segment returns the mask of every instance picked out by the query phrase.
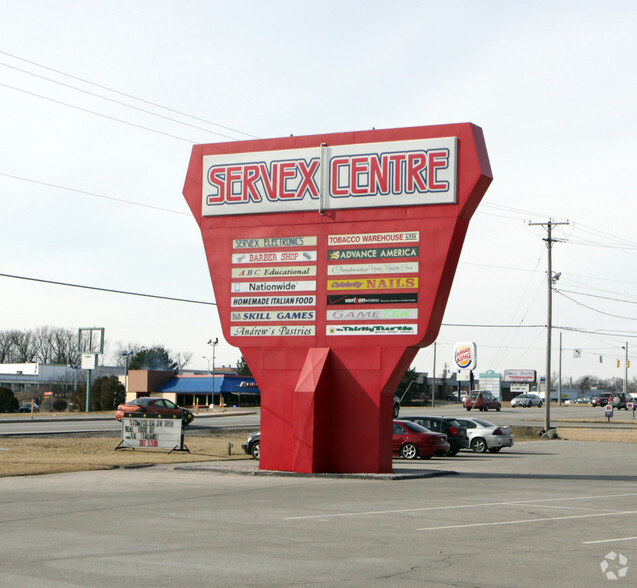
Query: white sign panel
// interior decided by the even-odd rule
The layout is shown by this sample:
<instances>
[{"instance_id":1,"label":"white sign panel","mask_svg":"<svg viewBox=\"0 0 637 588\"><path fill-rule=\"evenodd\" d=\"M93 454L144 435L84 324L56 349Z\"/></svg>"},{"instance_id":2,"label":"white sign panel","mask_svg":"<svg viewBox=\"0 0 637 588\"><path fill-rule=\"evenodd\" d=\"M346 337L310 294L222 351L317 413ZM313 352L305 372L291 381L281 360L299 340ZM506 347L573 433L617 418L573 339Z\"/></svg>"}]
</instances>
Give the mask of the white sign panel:
<instances>
[{"instance_id":1,"label":"white sign panel","mask_svg":"<svg viewBox=\"0 0 637 588\"><path fill-rule=\"evenodd\" d=\"M515 370L511 369L509 370L504 370L504 375L503 380L506 382L525 382L532 383L536 381L536 370L523 370L525 369Z\"/></svg>"},{"instance_id":2,"label":"white sign panel","mask_svg":"<svg viewBox=\"0 0 637 588\"><path fill-rule=\"evenodd\" d=\"M202 199L202 215L209 216L266 213L270 212L309 211L377 207L456 203L456 167L457 141L455 137L444 138L424 139L255 152L211 155L203 156Z\"/></svg>"},{"instance_id":3,"label":"white sign panel","mask_svg":"<svg viewBox=\"0 0 637 588\"><path fill-rule=\"evenodd\" d=\"M261 252L248 252L236 253L232 255L232 264L245 264L268 263L297 262L308 262L317 260L317 254L315 250L309 250L305 251L283 251Z\"/></svg>"},{"instance_id":4,"label":"white sign panel","mask_svg":"<svg viewBox=\"0 0 637 588\"><path fill-rule=\"evenodd\" d=\"M272 307L279 306L316 306L316 295L308 295L306 296L263 296L259 297L255 296L237 296L231 298L231 306L235 308L242 307L257 307L268 306Z\"/></svg>"},{"instance_id":5,"label":"white sign panel","mask_svg":"<svg viewBox=\"0 0 637 588\"><path fill-rule=\"evenodd\" d=\"M169 449L168 450L182 449L182 421L180 417L175 418L171 415L146 414L146 416L133 416L134 412L124 416L121 421L122 429L122 435L120 447Z\"/></svg>"},{"instance_id":6,"label":"white sign panel","mask_svg":"<svg viewBox=\"0 0 637 588\"><path fill-rule=\"evenodd\" d=\"M418 273L419 266L418 262L396 262L394 263L375 263L353 264L339 264L329 265L327 269L327 275L331 276L342 275L355 275L378 274L411 273Z\"/></svg>"},{"instance_id":7,"label":"white sign panel","mask_svg":"<svg viewBox=\"0 0 637 588\"><path fill-rule=\"evenodd\" d=\"M418 309L414 308L407 309L393 308L387 309L376 309L368 310L364 309L356 310L349 309L339 310L328 310L326 313L326 318L328 321L339 320L386 320L409 319L418 319Z\"/></svg>"},{"instance_id":8,"label":"white sign panel","mask_svg":"<svg viewBox=\"0 0 637 588\"><path fill-rule=\"evenodd\" d=\"M330 325L326 327L326 335L412 335L417 334L417 324L352 324L348 325Z\"/></svg>"},{"instance_id":9,"label":"white sign panel","mask_svg":"<svg viewBox=\"0 0 637 588\"><path fill-rule=\"evenodd\" d=\"M530 389L530 385L528 384L511 384L510 387L510 391L513 393L528 393Z\"/></svg>"},{"instance_id":10,"label":"white sign panel","mask_svg":"<svg viewBox=\"0 0 637 588\"><path fill-rule=\"evenodd\" d=\"M230 331L232 336L246 336L250 337L259 336L266 336L270 337L279 336L314 336L315 332L315 325L283 325L277 326L259 325L257 326L231 326Z\"/></svg>"},{"instance_id":11,"label":"white sign panel","mask_svg":"<svg viewBox=\"0 0 637 588\"><path fill-rule=\"evenodd\" d=\"M264 281L260 282L238 282L232 283L232 293L275 293L305 291L316 291L316 281L293 281L285 282Z\"/></svg>"}]
</instances>

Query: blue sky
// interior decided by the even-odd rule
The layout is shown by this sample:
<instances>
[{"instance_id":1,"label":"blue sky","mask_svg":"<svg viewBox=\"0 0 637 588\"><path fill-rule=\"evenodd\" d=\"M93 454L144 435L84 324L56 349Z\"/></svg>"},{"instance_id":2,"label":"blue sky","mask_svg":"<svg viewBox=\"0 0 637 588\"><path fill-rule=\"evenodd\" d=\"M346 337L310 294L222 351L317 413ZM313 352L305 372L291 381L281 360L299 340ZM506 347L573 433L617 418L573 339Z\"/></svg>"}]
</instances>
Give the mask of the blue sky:
<instances>
[{"instance_id":1,"label":"blue sky","mask_svg":"<svg viewBox=\"0 0 637 588\"><path fill-rule=\"evenodd\" d=\"M443 323L440 334L437 346L437 371L452 360L452 347L458 340L478 343L479 370L544 369L545 330L530 326L546 323L545 230L528 222L569 221L554 232L553 267L561 275L554 298L553 322L564 329L563 376L624 376L615 364L626 342L637 349L637 292L634 188L635 74L637 5L630 1L566 2L325 2L107 1L103 2L6 0L0 25L0 213L0 273L192 300L214 300L200 235L181 194L192 143L471 121L483 128L495 178L470 227ZM127 343L158 344L193 355L191 367L206 369L207 341L221 334L215 307L82 290L0 277L0 328L104 326L110 352ZM217 349L217 365L235 363L240 353L222 340ZM420 351L413 367L432 372L433 349Z\"/></svg>"}]
</instances>

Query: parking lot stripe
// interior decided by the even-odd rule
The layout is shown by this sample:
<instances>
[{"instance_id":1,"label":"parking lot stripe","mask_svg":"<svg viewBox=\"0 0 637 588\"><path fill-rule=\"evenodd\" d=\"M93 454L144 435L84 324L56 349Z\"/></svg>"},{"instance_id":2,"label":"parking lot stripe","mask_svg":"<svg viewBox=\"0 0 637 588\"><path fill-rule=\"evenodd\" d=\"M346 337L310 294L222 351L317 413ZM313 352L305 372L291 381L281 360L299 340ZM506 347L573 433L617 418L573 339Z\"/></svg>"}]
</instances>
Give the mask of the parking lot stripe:
<instances>
[{"instance_id":1,"label":"parking lot stripe","mask_svg":"<svg viewBox=\"0 0 637 588\"><path fill-rule=\"evenodd\" d=\"M603 540L587 541L581 543L583 544L595 544L602 543L619 542L624 541L637 540L637 537L624 537L626 538L622 538L608 539Z\"/></svg>"},{"instance_id":2,"label":"parking lot stripe","mask_svg":"<svg viewBox=\"0 0 637 588\"><path fill-rule=\"evenodd\" d=\"M321 519L345 517L408 513L413 512L420 512L440 510L478 508L493 506L522 505L526 504L539 505L544 502L555 502L577 500L584 500L605 499L625 497L636 497L637 493L628 493L624 494L557 498L540 499L474 504L453 505L445 506L387 510L355 512L338 513L315 515L306 515L300 516L284 517L283 520L294 520Z\"/></svg>"},{"instance_id":3,"label":"parking lot stripe","mask_svg":"<svg viewBox=\"0 0 637 588\"><path fill-rule=\"evenodd\" d=\"M417 531L426 531L452 529L491 526L505 525L524 524L531 523L573 519L590 518L604 516L608 517L611 516L622 515L637 514L637 511L620 511L610 513L606 512L593 514L575 515L560 517L556 517L527 519L491 522L468 524L431 527L417 529Z\"/></svg>"}]
</instances>

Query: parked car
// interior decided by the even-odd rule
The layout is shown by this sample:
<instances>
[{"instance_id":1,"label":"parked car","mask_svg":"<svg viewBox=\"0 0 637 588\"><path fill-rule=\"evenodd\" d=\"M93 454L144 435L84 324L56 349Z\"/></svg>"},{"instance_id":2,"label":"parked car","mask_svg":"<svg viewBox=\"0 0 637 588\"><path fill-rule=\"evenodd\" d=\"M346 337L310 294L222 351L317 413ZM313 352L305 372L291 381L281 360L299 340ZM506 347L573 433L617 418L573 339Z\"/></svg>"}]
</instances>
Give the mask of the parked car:
<instances>
[{"instance_id":1,"label":"parked car","mask_svg":"<svg viewBox=\"0 0 637 588\"><path fill-rule=\"evenodd\" d=\"M487 411L494 408L498 413L501 409L501 402L488 391L478 391L476 392L471 392L465 397L464 406L467 411L477 408L481 411Z\"/></svg>"},{"instance_id":2,"label":"parked car","mask_svg":"<svg viewBox=\"0 0 637 588\"><path fill-rule=\"evenodd\" d=\"M627 395L621 392L611 393L610 400L610 404L618 410L625 409L623 410L628 410L627 403L631 401L631 398Z\"/></svg>"},{"instance_id":3,"label":"parked car","mask_svg":"<svg viewBox=\"0 0 637 588\"><path fill-rule=\"evenodd\" d=\"M169 399L153 397L141 397L119 405L116 410L116 418L119 422L125 413L133 413L138 412L167 415L177 415L181 416L184 427L188 426L194 419L194 415L190 410L180 407Z\"/></svg>"},{"instance_id":4,"label":"parked car","mask_svg":"<svg viewBox=\"0 0 637 588\"><path fill-rule=\"evenodd\" d=\"M434 432L446 434L450 449L446 456L455 456L460 449L464 449L469 447L469 437L468 439L466 428L454 418L450 417L420 416L408 416L401 419L413 422Z\"/></svg>"},{"instance_id":5,"label":"parked car","mask_svg":"<svg viewBox=\"0 0 637 588\"><path fill-rule=\"evenodd\" d=\"M260 432L256 432L249 435L246 442L242 444L242 448L247 455L251 455L254 459L259 460L260 458Z\"/></svg>"},{"instance_id":6,"label":"parked car","mask_svg":"<svg viewBox=\"0 0 637 588\"><path fill-rule=\"evenodd\" d=\"M28 403L23 403L19 408L19 412L22 413L39 412L40 410L39 406L35 403L27 402Z\"/></svg>"},{"instance_id":7,"label":"parked car","mask_svg":"<svg viewBox=\"0 0 637 588\"><path fill-rule=\"evenodd\" d=\"M521 406L524 407L528 407L537 406L541 408L543 404L543 399L536 394L530 393L523 393L512 399L511 403L511 407Z\"/></svg>"},{"instance_id":8,"label":"parked car","mask_svg":"<svg viewBox=\"0 0 637 588\"><path fill-rule=\"evenodd\" d=\"M611 399L612 393L608 392L604 392L602 393L598 393L593 396L591 403L592 406L605 406L611 403Z\"/></svg>"},{"instance_id":9,"label":"parked car","mask_svg":"<svg viewBox=\"0 0 637 588\"><path fill-rule=\"evenodd\" d=\"M578 404L591 404L592 400L592 397L588 396L584 396L576 399L575 403Z\"/></svg>"},{"instance_id":10,"label":"parked car","mask_svg":"<svg viewBox=\"0 0 637 588\"><path fill-rule=\"evenodd\" d=\"M498 452L504 447L512 447L514 443L514 437L509 426L496 425L492 423L481 419L465 418L458 418L458 422L466 427L467 432L470 442L470 446L473 451L477 453L483 453L487 451L494 453Z\"/></svg>"},{"instance_id":11,"label":"parked car","mask_svg":"<svg viewBox=\"0 0 637 588\"><path fill-rule=\"evenodd\" d=\"M433 432L411 421L399 420L394 420L393 425L392 451L394 456L398 456L408 459L415 459L419 457L423 459L429 459L434 455L445 455L449 452L450 448L446 435Z\"/></svg>"}]
</instances>

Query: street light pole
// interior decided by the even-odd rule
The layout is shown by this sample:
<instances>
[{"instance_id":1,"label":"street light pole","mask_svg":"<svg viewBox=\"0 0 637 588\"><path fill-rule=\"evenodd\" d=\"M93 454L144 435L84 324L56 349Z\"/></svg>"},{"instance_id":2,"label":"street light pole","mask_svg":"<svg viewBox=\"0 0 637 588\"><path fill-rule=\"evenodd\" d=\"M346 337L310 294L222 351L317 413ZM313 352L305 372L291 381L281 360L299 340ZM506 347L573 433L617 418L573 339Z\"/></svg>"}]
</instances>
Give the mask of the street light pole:
<instances>
[{"instance_id":1,"label":"street light pole","mask_svg":"<svg viewBox=\"0 0 637 588\"><path fill-rule=\"evenodd\" d=\"M125 358L125 384L124 382L125 388L125 400L126 402L126 397L128 393L128 364L129 358L133 353L133 351L124 351L120 354Z\"/></svg>"},{"instance_id":2,"label":"street light pole","mask_svg":"<svg viewBox=\"0 0 637 588\"><path fill-rule=\"evenodd\" d=\"M622 346L623 349L625 349L625 375L624 379L623 392L625 396L627 393L627 389L628 367L628 342L626 342L625 346Z\"/></svg>"},{"instance_id":3,"label":"street light pole","mask_svg":"<svg viewBox=\"0 0 637 588\"><path fill-rule=\"evenodd\" d=\"M214 409L214 391L215 385L214 387L215 367L215 353L216 347L218 343L218 338L214 338L214 342L211 338L207 343L212 346L212 365L211 376L212 382L211 386L212 390L211 402L209 406L210 408Z\"/></svg>"}]
</instances>

